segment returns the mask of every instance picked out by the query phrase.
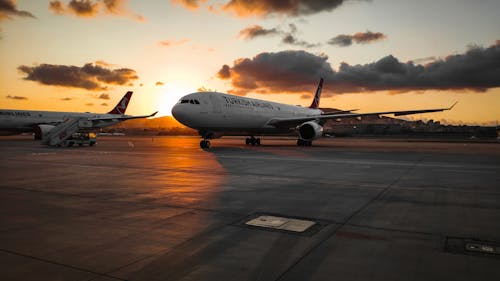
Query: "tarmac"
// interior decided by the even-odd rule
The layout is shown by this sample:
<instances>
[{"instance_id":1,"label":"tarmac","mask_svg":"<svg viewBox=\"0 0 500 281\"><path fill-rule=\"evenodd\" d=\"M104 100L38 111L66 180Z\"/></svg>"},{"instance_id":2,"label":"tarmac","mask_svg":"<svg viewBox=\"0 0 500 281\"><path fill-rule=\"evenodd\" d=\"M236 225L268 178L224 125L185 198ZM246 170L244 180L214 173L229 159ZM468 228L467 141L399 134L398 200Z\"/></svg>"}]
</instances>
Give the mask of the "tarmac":
<instances>
[{"instance_id":1,"label":"tarmac","mask_svg":"<svg viewBox=\"0 0 500 281\"><path fill-rule=\"evenodd\" d=\"M95 147L54 148L42 146L28 136L0 137L0 280L340 280L500 280L500 143L425 141L386 139L324 138L315 142L313 147L297 147L293 139L262 139L263 147L245 146L243 138L213 139L211 149L205 152L199 148L199 139L194 137L100 137Z\"/></svg>"}]
</instances>

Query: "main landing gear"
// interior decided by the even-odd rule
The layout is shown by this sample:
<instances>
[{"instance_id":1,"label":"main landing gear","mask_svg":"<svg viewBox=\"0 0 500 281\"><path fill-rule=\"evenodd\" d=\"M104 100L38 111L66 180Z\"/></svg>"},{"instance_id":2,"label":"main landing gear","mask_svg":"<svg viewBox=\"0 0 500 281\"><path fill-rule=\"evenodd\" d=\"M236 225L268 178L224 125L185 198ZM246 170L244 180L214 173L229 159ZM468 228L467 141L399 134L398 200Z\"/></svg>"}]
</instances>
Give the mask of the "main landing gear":
<instances>
[{"instance_id":1,"label":"main landing gear","mask_svg":"<svg viewBox=\"0 0 500 281\"><path fill-rule=\"evenodd\" d=\"M259 146L260 146L261 142L260 138L256 138L252 136L253 137L248 138L247 137L245 141L246 145Z\"/></svg>"},{"instance_id":2,"label":"main landing gear","mask_svg":"<svg viewBox=\"0 0 500 281\"><path fill-rule=\"evenodd\" d=\"M201 140L200 143L200 148L204 149L208 149L210 148L210 144L211 145L209 140Z\"/></svg>"},{"instance_id":3,"label":"main landing gear","mask_svg":"<svg viewBox=\"0 0 500 281\"><path fill-rule=\"evenodd\" d=\"M297 141L297 145L300 146L312 146L312 140L308 140L298 139Z\"/></svg>"}]
</instances>

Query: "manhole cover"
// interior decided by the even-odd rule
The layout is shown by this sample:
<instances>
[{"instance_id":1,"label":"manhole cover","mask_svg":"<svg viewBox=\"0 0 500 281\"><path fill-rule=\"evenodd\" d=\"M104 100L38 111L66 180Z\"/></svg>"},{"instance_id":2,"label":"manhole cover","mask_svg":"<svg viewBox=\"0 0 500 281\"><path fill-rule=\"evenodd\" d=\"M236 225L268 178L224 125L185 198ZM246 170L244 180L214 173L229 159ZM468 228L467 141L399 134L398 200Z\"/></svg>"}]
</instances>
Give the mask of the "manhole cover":
<instances>
[{"instance_id":1,"label":"manhole cover","mask_svg":"<svg viewBox=\"0 0 500 281\"><path fill-rule=\"evenodd\" d=\"M322 220L306 218L295 217L291 217L277 214L267 214L259 213L257 214L253 214L248 217L242 221L240 221L239 225L254 228L271 231L275 231L284 232L303 235L312 235L329 223Z\"/></svg>"}]
</instances>

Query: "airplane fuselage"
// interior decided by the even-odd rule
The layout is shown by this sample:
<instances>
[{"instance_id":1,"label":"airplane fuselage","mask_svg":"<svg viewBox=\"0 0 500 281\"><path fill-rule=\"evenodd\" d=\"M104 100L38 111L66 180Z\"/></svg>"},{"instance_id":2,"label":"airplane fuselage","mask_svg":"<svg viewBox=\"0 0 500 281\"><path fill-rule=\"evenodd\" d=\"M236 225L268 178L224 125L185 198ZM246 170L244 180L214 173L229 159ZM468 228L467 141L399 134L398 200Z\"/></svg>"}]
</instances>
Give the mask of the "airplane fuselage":
<instances>
[{"instance_id":1,"label":"airplane fuselage","mask_svg":"<svg viewBox=\"0 0 500 281\"><path fill-rule=\"evenodd\" d=\"M319 115L323 112L318 109L314 109L267 101L215 92L197 92L185 96L173 107L172 112L173 116L180 122L185 125L199 131L202 136L209 138L218 137L224 135L275 135L290 134L294 128L278 128L267 123L274 118L287 118L315 116Z\"/></svg>"},{"instance_id":2,"label":"airplane fuselage","mask_svg":"<svg viewBox=\"0 0 500 281\"><path fill-rule=\"evenodd\" d=\"M4 134L9 134L9 132L33 132L36 126L41 124L56 125L70 118L86 117L87 118L104 118L121 117L124 115L112 114L80 113L76 112L66 112L44 111L20 110L14 110L0 109L0 131ZM100 128L112 125L121 122L118 120L104 120L95 123L93 127L96 128Z\"/></svg>"}]
</instances>

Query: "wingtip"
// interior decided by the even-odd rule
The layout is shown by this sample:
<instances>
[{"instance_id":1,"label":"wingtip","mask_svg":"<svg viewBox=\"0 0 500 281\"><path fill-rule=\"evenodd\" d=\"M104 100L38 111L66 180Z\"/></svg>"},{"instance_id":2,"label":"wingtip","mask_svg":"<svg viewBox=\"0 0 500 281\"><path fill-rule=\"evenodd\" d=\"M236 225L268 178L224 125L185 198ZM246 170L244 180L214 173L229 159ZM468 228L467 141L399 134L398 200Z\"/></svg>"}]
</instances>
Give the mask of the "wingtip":
<instances>
[{"instance_id":1,"label":"wingtip","mask_svg":"<svg viewBox=\"0 0 500 281\"><path fill-rule=\"evenodd\" d=\"M159 111L157 111L153 113L149 116L151 117L155 116L158 112Z\"/></svg>"},{"instance_id":2,"label":"wingtip","mask_svg":"<svg viewBox=\"0 0 500 281\"><path fill-rule=\"evenodd\" d=\"M452 106L447 109L449 110L453 109L458 102L457 100Z\"/></svg>"}]
</instances>

